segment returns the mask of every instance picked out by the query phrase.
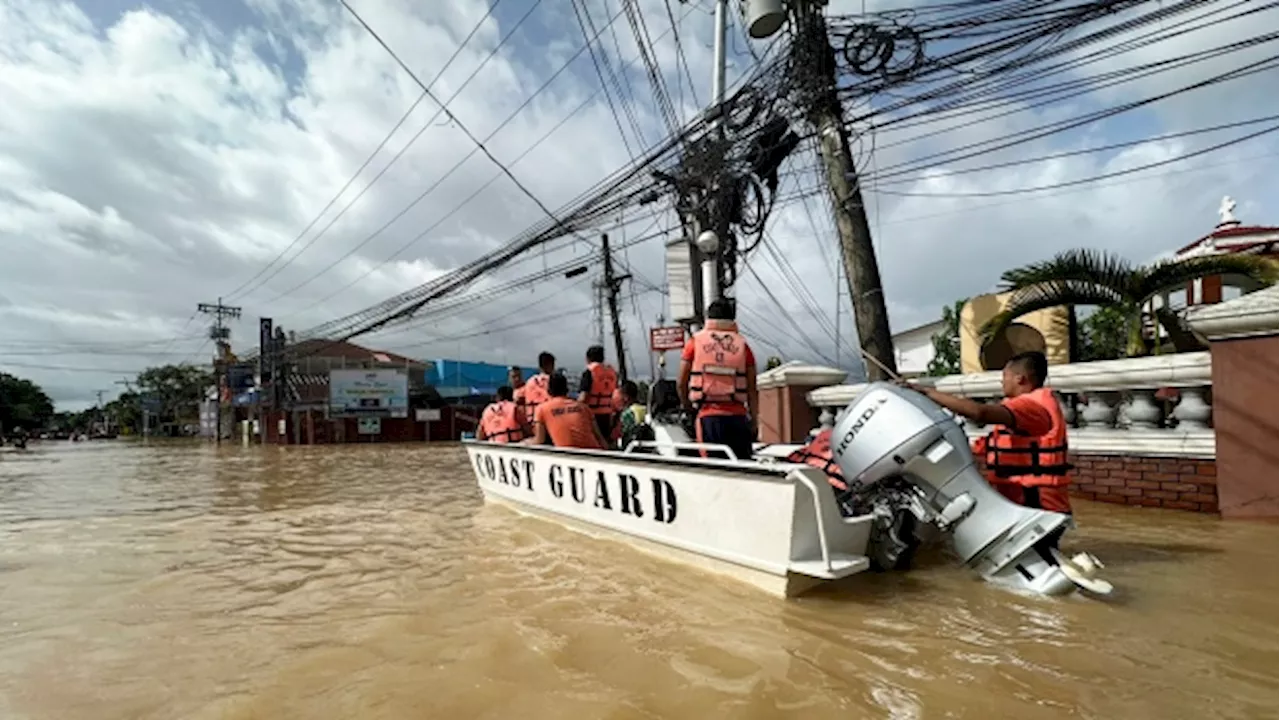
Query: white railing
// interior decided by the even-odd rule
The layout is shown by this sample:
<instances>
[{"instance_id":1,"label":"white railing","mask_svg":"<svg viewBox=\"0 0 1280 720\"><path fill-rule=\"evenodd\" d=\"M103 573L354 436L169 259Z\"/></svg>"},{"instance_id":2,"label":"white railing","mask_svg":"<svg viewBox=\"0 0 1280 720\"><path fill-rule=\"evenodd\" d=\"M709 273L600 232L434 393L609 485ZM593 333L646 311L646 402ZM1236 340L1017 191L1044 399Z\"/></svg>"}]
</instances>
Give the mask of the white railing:
<instances>
[{"instance_id":1,"label":"white railing","mask_svg":"<svg viewBox=\"0 0 1280 720\"><path fill-rule=\"evenodd\" d=\"M1063 412L1069 424L1070 445L1075 452L1089 454L1215 458L1215 443L1212 425L1210 352L1205 351L1109 361L1050 366L1048 384L1063 397ZM942 391L984 401L996 401L1002 396L1000 371L916 380L921 384L930 384ZM810 405L821 409L820 424L829 427L834 421L835 414L853 400L865 385L843 385L822 387L807 394ZM1156 392L1167 387L1177 391L1177 401L1157 400ZM985 431L966 421L966 432L975 437Z\"/></svg>"}]
</instances>

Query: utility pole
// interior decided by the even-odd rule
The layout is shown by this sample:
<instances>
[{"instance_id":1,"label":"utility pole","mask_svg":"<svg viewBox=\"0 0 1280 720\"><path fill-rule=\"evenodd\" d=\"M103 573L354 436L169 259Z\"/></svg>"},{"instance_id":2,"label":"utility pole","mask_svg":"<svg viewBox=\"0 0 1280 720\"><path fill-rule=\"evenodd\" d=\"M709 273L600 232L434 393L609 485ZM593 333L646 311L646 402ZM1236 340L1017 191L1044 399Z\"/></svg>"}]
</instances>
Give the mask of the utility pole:
<instances>
[{"instance_id":1,"label":"utility pole","mask_svg":"<svg viewBox=\"0 0 1280 720\"><path fill-rule=\"evenodd\" d=\"M828 38L826 24L817 2L807 1L791 3L795 39L793 43L794 66L807 68L808 116L817 133L841 244L842 259L861 350L874 361L866 365L869 380L891 380L885 369L897 373L881 280L856 168L850 151L848 133L844 126L843 110L836 88L836 54Z\"/></svg>"},{"instance_id":2,"label":"utility pole","mask_svg":"<svg viewBox=\"0 0 1280 720\"><path fill-rule=\"evenodd\" d=\"M230 332L223 322L224 318L240 318L242 308L223 305L221 297L216 304L198 303L197 312L213 316L214 320L210 330L210 339L214 340L216 347L214 359L215 379L217 397L215 398L216 415L215 442L220 444L222 437L222 405L221 390L225 381L230 350L229 341Z\"/></svg>"},{"instance_id":3,"label":"utility pole","mask_svg":"<svg viewBox=\"0 0 1280 720\"><path fill-rule=\"evenodd\" d=\"M142 435L145 440L149 436L149 413L146 402L145 391L138 392L138 404L142 417ZM132 381L128 379L116 380L115 384L124 386L126 392L133 392Z\"/></svg>"},{"instance_id":4,"label":"utility pole","mask_svg":"<svg viewBox=\"0 0 1280 720\"><path fill-rule=\"evenodd\" d=\"M94 390L97 398L96 408L98 412L98 421L102 429L104 435L108 434L108 423L106 422L106 418L103 401L103 395L108 390Z\"/></svg>"},{"instance_id":5,"label":"utility pole","mask_svg":"<svg viewBox=\"0 0 1280 720\"><path fill-rule=\"evenodd\" d=\"M618 310L617 299L622 282L631 278L630 274L615 277L608 237L607 233L601 236L605 275L603 285L611 318L612 328L620 382L626 380L628 375L623 336Z\"/></svg>"}]
</instances>

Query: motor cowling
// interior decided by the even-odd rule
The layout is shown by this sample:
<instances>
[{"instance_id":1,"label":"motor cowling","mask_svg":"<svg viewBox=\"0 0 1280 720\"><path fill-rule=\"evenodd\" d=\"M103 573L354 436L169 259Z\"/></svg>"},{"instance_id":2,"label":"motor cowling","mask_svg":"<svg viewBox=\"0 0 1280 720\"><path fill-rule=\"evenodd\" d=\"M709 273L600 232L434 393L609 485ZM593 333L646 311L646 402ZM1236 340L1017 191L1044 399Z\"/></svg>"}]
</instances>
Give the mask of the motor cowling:
<instances>
[{"instance_id":1,"label":"motor cowling","mask_svg":"<svg viewBox=\"0 0 1280 720\"><path fill-rule=\"evenodd\" d=\"M876 485L889 478L902 478L915 487L920 502L914 504L918 521L930 523L949 534L953 548L963 562L989 580L1051 595L1071 592L1077 585L1059 565L1058 556L1041 547L1048 536L1065 528L1071 520L1067 515L1016 505L994 490L978 469L966 435L956 419L920 393L888 383L872 383L838 416L832 435L832 451L854 493L874 492Z\"/></svg>"}]
</instances>

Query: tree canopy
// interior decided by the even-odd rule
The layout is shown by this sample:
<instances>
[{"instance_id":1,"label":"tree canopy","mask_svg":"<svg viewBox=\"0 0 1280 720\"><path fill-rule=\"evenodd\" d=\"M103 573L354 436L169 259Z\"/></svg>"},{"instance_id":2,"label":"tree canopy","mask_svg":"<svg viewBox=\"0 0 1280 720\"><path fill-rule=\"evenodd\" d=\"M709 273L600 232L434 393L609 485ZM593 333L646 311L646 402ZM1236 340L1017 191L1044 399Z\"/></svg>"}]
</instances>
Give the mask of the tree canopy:
<instances>
[{"instance_id":1,"label":"tree canopy","mask_svg":"<svg viewBox=\"0 0 1280 720\"><path fill-rule=\"evenodd\" d=\"M942 307L942 317L945 327L931 337L934 352L926 371L926 376L939 377L961 373L960 342L960 315L969 298L956 300L951 306Z\"/></svg>"},{"instance_id":2,"label":"tree canopy","mask_svg":"<svg viewBox=\"0 0 1280 720\"><path fill-rule=\"evenodd\" d=\"M18 427L30 430L44 427L49 419L54 415L54 403L40 386L29 380L0 372L0 433Z\"/></svg>"},{"instance_id":3,"label":"tree canopy","mask_svg":"<svg viewBox=\"0 0 1280 720\"><path fill-rule=\"evenodd\" d=\"M1018 318L1040 310L1067 305L1089 305L1110 309L1123 320L1126 341L1125 354L1132 356L1142 355L1159 347L1148 348L1142 332L1144 306L1154 297L1182 288L1192 281L1218 275L1244 276L1265 285L1274 285L1277 279L1277 267L1274 261L1257 256L1230 254L1164 260L1145 266L1135 266L1115 253L1088 249L1077 249L1060 253L1050 259L1007 271L1002 277L1003 289L1015 293L1006 309L986 323L980 331L988 340ZM1155 312L1155 318L1165 330L1178 351L1199 349L1200 345L1179 316L1166 307ZM1097 322L1114 320L1114 316L1105 316Z\"/></svg>"}]
</instances>

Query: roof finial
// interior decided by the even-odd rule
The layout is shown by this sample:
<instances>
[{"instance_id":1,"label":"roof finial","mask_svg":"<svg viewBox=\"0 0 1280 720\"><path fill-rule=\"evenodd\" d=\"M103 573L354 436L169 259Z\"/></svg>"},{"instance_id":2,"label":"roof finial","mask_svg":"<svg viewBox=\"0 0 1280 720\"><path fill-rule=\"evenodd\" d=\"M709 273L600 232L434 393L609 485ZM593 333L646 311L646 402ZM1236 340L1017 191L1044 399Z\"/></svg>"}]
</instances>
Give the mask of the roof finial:
<instances>
[{"instance_id":1,"label":"roof finial","mask_svg":"<svg viewBox=\"0 0 1280 720\"><path fill-rule=\"evenodd\" d=\"M1238 219L1232 214L1236 206L1236 202L1228 196L1223 196L1218 212L1220 216L1220 220L1219 225L1238 224Z\"/></svg>"}]
</instances>

